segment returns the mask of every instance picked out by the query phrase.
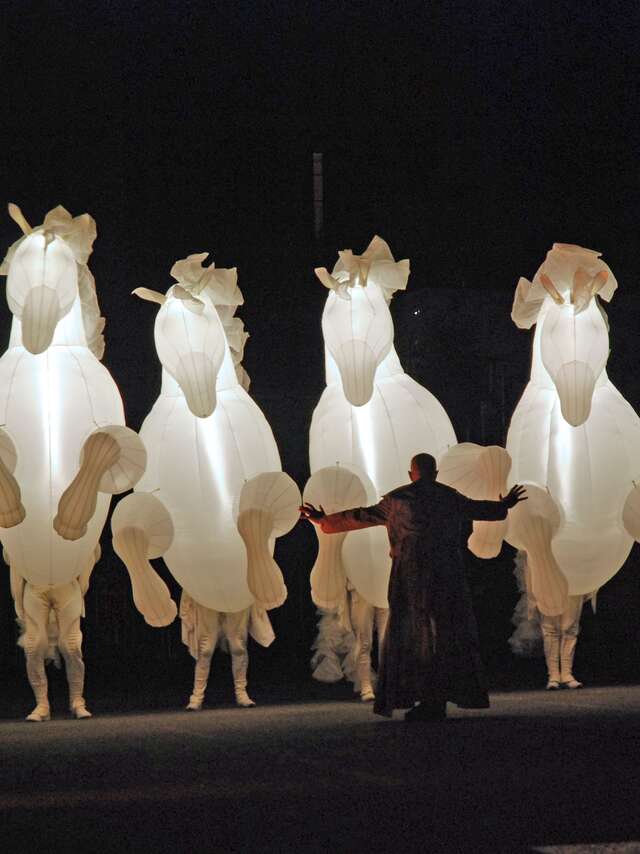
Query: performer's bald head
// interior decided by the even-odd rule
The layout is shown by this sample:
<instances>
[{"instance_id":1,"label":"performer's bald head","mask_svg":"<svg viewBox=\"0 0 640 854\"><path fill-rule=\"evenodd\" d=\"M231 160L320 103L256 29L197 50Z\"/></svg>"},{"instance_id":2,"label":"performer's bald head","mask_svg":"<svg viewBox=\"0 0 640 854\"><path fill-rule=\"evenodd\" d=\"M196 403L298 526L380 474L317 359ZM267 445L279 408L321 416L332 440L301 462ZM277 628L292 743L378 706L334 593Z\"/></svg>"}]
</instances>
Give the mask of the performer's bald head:
<instances>
[{"instance_id":1,"label":"performer's bald head","mask_svg":"<svg viewBox=\"0 0 640 854\"><path fill-rule=\"evenodd\" d=\"M434 457L427 453L421 453L414 456L411 461L411 465L409 474L412 481L423 479L430 481L435 481L437 474L437 463Z\"/></svg>"}]
</instances>

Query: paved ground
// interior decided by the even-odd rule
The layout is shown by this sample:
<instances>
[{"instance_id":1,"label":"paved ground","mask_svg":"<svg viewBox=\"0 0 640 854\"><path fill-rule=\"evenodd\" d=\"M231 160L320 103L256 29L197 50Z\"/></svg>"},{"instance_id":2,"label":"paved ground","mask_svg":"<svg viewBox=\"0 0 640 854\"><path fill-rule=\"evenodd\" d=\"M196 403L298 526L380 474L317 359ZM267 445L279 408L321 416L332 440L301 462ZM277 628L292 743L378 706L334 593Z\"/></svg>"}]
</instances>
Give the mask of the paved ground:
<instances>
[{"instance_id":1,"label":"paved ground","mask_svg":"<svg viewBox=\"0 0 640 854\"><path fill-rule=\"evenodd\" d=\"M640 686L617 687L568 692L515 692L492 695L492 708L485 712L454 711L445 723L413 725L373 718L370 708L352 700L267 703L247 711L225 706L193 714L177 711L101 715L80 723L61 717L43 725L11 720L0 721L0 815L7 852L295 852L410 852L459 851L640 852Z\"/></svg>"}]
</instances>

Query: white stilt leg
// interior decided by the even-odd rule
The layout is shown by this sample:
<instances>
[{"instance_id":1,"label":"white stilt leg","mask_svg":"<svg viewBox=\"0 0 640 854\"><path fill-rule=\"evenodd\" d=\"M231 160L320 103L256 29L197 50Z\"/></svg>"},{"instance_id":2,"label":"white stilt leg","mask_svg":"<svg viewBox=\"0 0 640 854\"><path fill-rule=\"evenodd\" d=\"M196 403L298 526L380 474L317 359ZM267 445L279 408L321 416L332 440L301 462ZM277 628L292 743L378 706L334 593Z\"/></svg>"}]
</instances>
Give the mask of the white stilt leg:
<instances>
[{"instance_id":1,"label":"white stilt leg","mask_svg":"<svg viewBox=\"0 0 640 854\"><path fill-rule=\"evenodd\" d=\"M572 671L575 652L580 625L580 618L583 605L583 596L569 596L570 604L566 612L562 615L561 622L562 634L560 652L560 680L562 685L571 689L582 688L582 683L575 678Z\"/></svg>"},{"instance_id":2,"label":"white stilt leg","mask_svg":"<svg viewBox=\"0 0 640 854\"><path fill-rule=\"evenodd\" d=\"M220 620L217 612L194 603L196 624L195 630L197 639L197 655L195 667L193 691L185 708L190 711L199 711L202 707L210 673L212 658L216 647L220 629Z\"/></svg>"},{"instance_id":3,"label":"white stilt leg","mask_svg":"<svg viewBox=\"0 0 640 854\"><path fill-rule=\"evenodd\" d=\"M82 637L80 622L82 614L83 600L79 582L74 580L71 584L52 590L52 602L58 623L59 633L58 645L64 661L69 691L69 709L77 719L86 719L91 717L91 713L87 710L85 700L83 695L85 670L81 649Z\"/></svg>"},{"instance_id":4,"label":"white stilt leg","mask_svg":"<svg viewBox=\"0 0 640 854\"><path fill-rule=\"evenodd\" d=\"M255 706L255 701L247 694L247 675L249 659L247 646L248 638L248 629L249 609L245 611L225 614L224 619L224 630L228 641L231 660L235 696L237 705L245 708Z\"/></svg>"},{"instance_id":5,"label":"white stilt leg","mask_svg":"<svg viewBox=\"0 0 640 854\"><path fill-rule=\"evenodd\" d=\"M560 686L560 629L558 617L549 617L543 615L541 621L545 659L548 673L547 690L557 690Z\"/></svg>"},{"instance_id":6,"label":"white stilt leg","mask_svg":"<svg viewBox=\"0 0 640 854\"><path fill-rule=\"evenodd\" d=\"M372 702L375 698L371 675L371 654L375 609L361 596L353 589L350 594L351 621L356 639L356 674L359 686L361 702Z\"/></svg>"},{"instance_id":7,"label":"white stilt leg","mask_svg":"<svg viewBox=\"0 0 640 854\"><path fill-rule=\"evenodd\" d=\"M25 631L22 641L25 651L27 676L35 698L36 706L25 720L33 722L42 722L50 719L50 710L48 698L48 684L45 669L45 657L48 646L48 623L50 607L46 588L37 588L26 582L25 586L23 600Z\"/></svg>"}]
</instances>

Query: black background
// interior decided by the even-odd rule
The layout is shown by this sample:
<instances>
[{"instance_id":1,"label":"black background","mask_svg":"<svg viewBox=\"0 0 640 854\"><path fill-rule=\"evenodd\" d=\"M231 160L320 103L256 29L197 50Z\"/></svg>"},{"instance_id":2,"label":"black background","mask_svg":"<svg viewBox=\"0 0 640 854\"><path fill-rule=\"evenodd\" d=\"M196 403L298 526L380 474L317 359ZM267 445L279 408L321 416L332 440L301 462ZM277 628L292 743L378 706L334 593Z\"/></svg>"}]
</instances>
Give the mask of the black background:
<instances>
[{"instance_id":1,"label":"black background","mask_svg":"<svg viewBox=\"0 0 640 854\"><path fill-rule=\"evenodd\" d=\"M171 263L191 252L208 250L218 266L237 266L246 304L240 312L251 335L245 357L254 396L273 427L286 470L304 486L309 419L324 385L320 318L325 292L312 273L318 261L331 267L338 248L363 249L375 232L387 239L396 257L412 259L408 293L395 297L396 344L406 369L441 398L461 439L503 443L509 418L528 376L530 336L514 329L508 315L517 277L531 276L554 240L601 249L621 285L609 310L613 352L608 367L613 381L636 408L640 408L636 347L640 316L640 256L637 236L640 9L632 2L349 2L117 2L89 4L9 1L4 6L5 35L2 53L2 199L17 202L34 225L59 202L74 214L89 211L99 224L91 263L106 324L106 364L122 392L129 425L137 430L159 391L160 370L153 344L153 308L128 296L136 285L166 290ZM133 610L128 580L104 536L104 559L94 572L85 625L89 680L105 679L123 691L142 680L144 666L168 689L187 690L191 665L179 641L179 625L152 632ZM272 615L279 637L271 651L253 650L254 679L302 679L315 626L307 579L315 548L314 534L300 525L277 549L291 595L284 607ZM640 593L634 557L602 593L598 619L585 616L581 665L595 679L636 677ZM510 657L506 643L515 591L509 549L490 566L469 560L485 655L495 682L541 677ZM321 241L313 239L312 152L323 151L325 168L325 229ZM2 581L0 664L20 672L6 576ZM0 219L0 246L17 238L16 226L5 216ZM5 308L0 317L2 339L7 341L11 315Z\"/></svg>"}]
</instances>

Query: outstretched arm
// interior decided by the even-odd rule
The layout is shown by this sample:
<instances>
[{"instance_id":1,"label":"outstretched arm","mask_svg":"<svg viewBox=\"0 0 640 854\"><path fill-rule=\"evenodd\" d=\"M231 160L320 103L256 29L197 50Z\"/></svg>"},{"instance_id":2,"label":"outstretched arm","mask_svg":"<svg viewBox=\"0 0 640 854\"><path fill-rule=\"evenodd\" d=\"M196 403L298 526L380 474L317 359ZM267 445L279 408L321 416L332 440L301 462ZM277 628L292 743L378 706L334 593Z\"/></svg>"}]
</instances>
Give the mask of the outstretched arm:
<instances>
[{"instance_id":1,"label":"outstretched arm","mask_svg":"<svg viewBox=\"0 0 640 854\"><path fill-rule=\"evenodd\" d=\"M524 486L514 485L508 493L498 501L479 501L460 496L459 508L461 515L468 519L479 521L497 521L505 519L509 510L521 501L528 500Z\"/></svg>"},{"instance_id":2,"label":"outstretched arm","mask_svg":"<svg viewBox=\"0 0 640 854\"><path fill-rule=\"evenodd\" d=\"M301 517L321 527L322 531L327 534L343 532L371 527L378 525L385 525L388 517L388 501L384 499L376 505L352 509L327 515L321 506L319 510L309 503L304 504L300 507Z\"/></svg>"}]
</instances>

